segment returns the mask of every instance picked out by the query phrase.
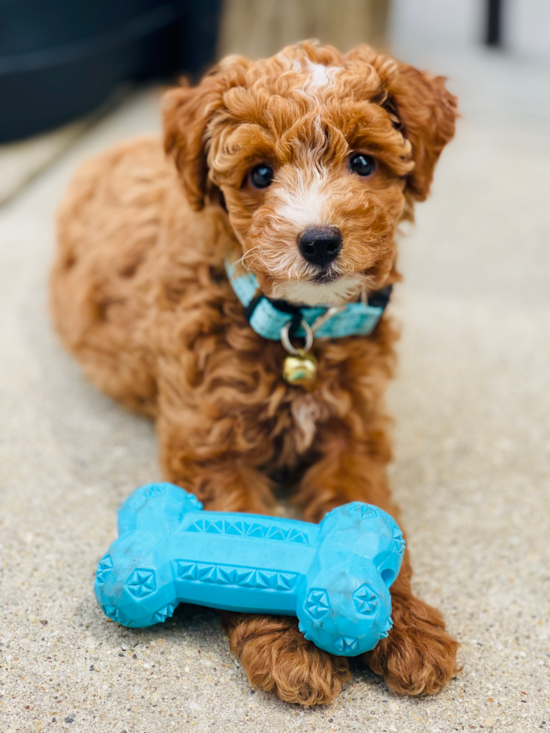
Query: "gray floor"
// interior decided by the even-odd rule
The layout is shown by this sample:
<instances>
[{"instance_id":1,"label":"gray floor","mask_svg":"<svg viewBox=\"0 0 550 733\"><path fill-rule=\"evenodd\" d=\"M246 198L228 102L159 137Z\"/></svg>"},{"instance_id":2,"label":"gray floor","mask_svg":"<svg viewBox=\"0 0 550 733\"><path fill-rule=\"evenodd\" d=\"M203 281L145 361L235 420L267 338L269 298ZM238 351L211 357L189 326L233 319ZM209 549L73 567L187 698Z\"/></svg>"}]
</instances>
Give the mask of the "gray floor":
<instances>
[{"instance_id":1,"label":"gray floor","mask_svg":"<svg viewBox=\"0 0 550 733\"><path fill-rule=\"evenodd\" d=\"M550 104L543 96L545 73L519 62L490 57L478 59L448 59L435 68L452 72L464 114L456 141L443 156L432 199L418 210L418 225L402 243L404 284L398 288L392 309L404 325L399 375L390 395L397 437L393 482L404 511L416 573L416 591L444 610L451 630L461 641L462 673L435 698L409 699L394 696L377 677L355 666L353 680L333 705L311 710L285 705L267 693L251 693L244 673L229 652L214 612L184 609L173 623L143 631L130 631L107 621L95 604L92 586L96 561L115 536L115 509L132 488L158 478L154 431L150 424L123 411L89 386L52 334L46 311L46 280L53 249L53 210L77 163L105 145L158 126L158 94L148 92L131 100L88 134L66 156L0 213L0 733L65 730L152 733L171 731L430 732L481 729L522 733L550 729L550 545L550 246Z\"/></svg>"}]
</instances>

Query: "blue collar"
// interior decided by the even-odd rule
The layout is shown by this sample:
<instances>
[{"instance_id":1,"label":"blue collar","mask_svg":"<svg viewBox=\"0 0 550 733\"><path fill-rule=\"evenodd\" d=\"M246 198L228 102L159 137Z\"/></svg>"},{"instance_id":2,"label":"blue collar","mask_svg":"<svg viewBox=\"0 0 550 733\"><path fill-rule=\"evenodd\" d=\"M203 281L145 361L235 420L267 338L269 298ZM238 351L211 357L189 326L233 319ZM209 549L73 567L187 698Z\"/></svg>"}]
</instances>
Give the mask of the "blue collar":
<instances>
[{"instance_id":1,"label":"blue collar","mask_svg":"<svg viewBox=\"0 0 550 733\"><path fill-rule=\"evenodd\" d=\"M236 294L243 306L250 325L255 332L264 338L271 340L281 340L281 330L289 323L293 337L306 337L302 322L311 326L316 338L337 338L356 335L369 335L377 325L389 301L392 289L390 285L369 295L369 303L355 302L338 309L331 309L327 306L309 307L299 307L282 300L272 301L260 292L256 276L248 271L241 275L235 276L236 266L225 261L227 275Z\"/></svg>"}]
</instances>

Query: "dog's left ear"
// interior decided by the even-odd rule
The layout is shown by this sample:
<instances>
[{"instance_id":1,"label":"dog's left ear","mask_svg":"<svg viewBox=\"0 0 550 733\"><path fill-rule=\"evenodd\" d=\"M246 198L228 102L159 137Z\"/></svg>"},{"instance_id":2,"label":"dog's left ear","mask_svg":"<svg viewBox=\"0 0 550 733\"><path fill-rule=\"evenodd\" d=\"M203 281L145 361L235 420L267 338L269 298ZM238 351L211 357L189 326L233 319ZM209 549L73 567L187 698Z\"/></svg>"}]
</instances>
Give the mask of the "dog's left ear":
<instances>
[{"instance_id":1,"label":"dog's left ear","mask_svg":"<svg viewBox=\"0 0 550 733\"><path fill-rule=\"evenodd\" d=\"M197 87L189 87L184 80L181 86L166 93L163 100L164 138L164 145L166 153L172 156L178 169L190 204L196 211L203 208L208 189L214 185L208 182L207 155L211 132L211 125L217 113L224 110L224 94L230 87L242 82L242 76L248 62L238 57L231 57L224 60L201 80Z\"/></svg>"},{"instance_id":2,"label":"dog's left ear","mask_svg":"<svg viewBox=\"0 0 550 733\"><path fill-rule=\"evenodd\" d=\"M397 73L390 90L390 99L395 100L397 115L403 124L405 137L411 142L415 166L408 178L408 188L414 198L419 201L425 200L429 192L436 164L443 149L454 136L457 116L457 99L445 87L445 78L431 76L405 64L399 64Z\"/></svg>"},{"instance_id":3,"label":"dog's left ear","mask_svg":"<svg viewBox=\"0 0 550 733\"><path fill-rule=\"evenodd\" d=\"M395 124L411 144L415 167L407 177L407 191L414 200L423 201L428 195L436 163L445 145L453 138L457 116L457 99L445 87L445 78L432 76L404 63L394 61L385 56L377 54L370 61L377 71L382 83L380 104L387 110Z\"/></svg>"}]
</instances>

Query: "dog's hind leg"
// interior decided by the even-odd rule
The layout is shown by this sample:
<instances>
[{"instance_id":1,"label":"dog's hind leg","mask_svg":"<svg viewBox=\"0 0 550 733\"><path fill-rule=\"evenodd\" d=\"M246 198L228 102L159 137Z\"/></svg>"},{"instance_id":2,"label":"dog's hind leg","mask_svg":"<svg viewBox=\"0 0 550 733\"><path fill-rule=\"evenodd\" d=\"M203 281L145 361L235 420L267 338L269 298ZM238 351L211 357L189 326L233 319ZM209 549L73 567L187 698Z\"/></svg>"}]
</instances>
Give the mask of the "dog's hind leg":
<instances>
[{"instance_id":1,"label":"dog's hind leg","mask_svg":"<svg viewBox=\"0 0 550 733\"><path fill-rule=\"evenodd\" d=\"M159 173L162 159L159 145L136 140L107 152L89 161L79 170L67 192L58 214L58 243L51 281L51 311L56 329L65 345L80 362L89 378L103 391L132 409L149 414L155 413L156 388L146 328L151 309L150 298L155 267L164 177Z\"/></svg>"}]
</instances>

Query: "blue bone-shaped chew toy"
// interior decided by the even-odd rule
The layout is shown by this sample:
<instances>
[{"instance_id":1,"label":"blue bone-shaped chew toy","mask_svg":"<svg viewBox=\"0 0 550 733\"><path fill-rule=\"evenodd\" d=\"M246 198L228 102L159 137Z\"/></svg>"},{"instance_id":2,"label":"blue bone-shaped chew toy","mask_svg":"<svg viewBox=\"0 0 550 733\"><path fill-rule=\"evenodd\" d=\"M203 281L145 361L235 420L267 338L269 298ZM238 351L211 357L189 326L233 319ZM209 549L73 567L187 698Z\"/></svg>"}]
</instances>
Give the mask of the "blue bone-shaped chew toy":
<instances>
[{"instance_id":1,"label":"blue bone-shaped chew toy","mask_svg":"<svg viewBox=\"0 0 550 733\"><path fill-rule=\"evenodd\" d=\"M398 526L388 514L373 506L357 502L338 507L329 512L319 525L289 519L236 513L202 511L202 505L194 496L171 484L159 483L145 486L132 493L118 513L119 536L98 564L95 586L96 598L106 615L125 626L146 627L170 618L180 601L223 609L253 613L298 615L300 631L320 648L339 655L354 656L374 648L391 628L391 598L388 588L399 573L405 544Z\"/></svg>"}]
</instances>

